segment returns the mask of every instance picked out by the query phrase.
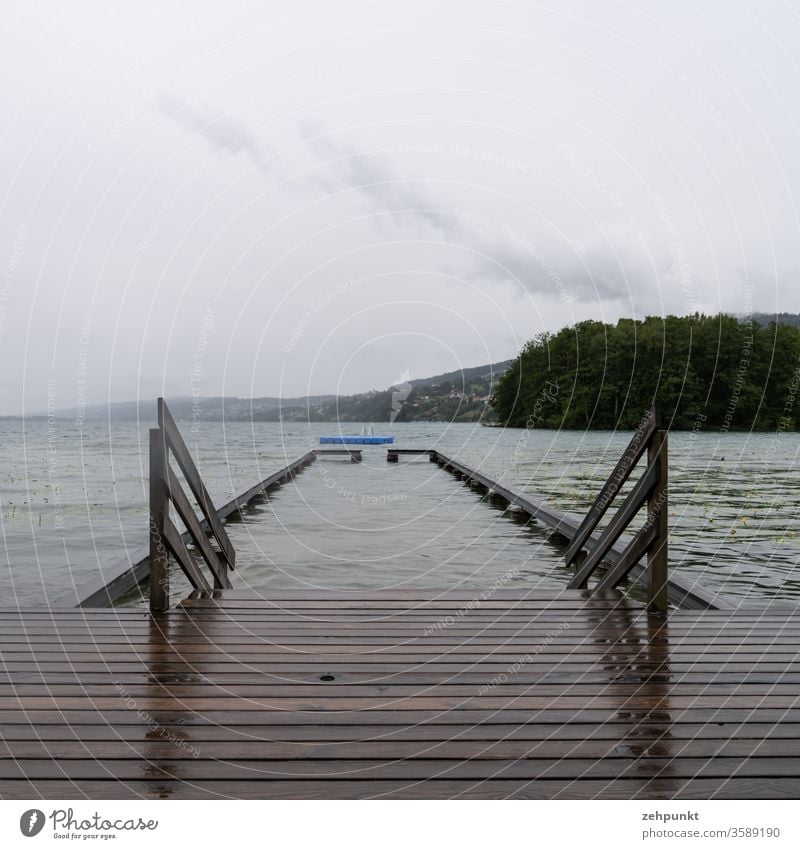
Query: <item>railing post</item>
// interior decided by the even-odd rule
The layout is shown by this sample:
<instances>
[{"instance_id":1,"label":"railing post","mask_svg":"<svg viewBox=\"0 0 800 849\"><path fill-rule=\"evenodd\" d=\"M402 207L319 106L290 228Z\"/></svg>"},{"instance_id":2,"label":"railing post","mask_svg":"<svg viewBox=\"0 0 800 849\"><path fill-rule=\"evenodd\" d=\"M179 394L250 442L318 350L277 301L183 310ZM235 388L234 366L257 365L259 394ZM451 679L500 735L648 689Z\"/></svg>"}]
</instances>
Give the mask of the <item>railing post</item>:
<instances>
[{"instance_id":1,"label":"railing post","mask_svg":"<svg viewBox=\"0 0 800 849\"><path fill-rule=\"evenodd\" d=\"M150 429L149 478L150 544L149 598L151 612L160 612L169 608L169 558L164 535L165 524L168 516L168 497L166 479L166 465L167 461L165 435L161 428Z\"/></svg>"},{"instance_id":2,"label":"railing post","mask_svg":"<svg viewBox=\"0 0 800 849\"><path fill-rule=\"evenodd\" d=\"M648 446L648 464L657 463L657 482L648 501L648 509L647 522L655 525L657 535L648 553L648 608L651 612L667 613L668 605L668 438L667 431L659 428L654 433Z\"/></svg>"}]
</instances>

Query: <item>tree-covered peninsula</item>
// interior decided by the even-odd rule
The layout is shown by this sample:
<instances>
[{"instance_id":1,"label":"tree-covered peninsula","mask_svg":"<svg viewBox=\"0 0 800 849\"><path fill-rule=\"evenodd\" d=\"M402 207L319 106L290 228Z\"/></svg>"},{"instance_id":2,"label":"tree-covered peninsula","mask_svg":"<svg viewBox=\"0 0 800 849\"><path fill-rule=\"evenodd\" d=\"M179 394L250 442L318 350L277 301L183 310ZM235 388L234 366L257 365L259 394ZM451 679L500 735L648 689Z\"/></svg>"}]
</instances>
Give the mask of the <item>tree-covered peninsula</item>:
<instances>
[{"instance_id":1,"label":"tree-covered peninsula","mask_svg":"<svg viewBox=\"0 0 800 849\"><path fill-rule=\"evenodd\" d=\"M587 320L553 334L542 333L527 344L498 383L493 402L499 421L509 426L587 429L634 428L654 401L659 402L666 421L677 429L767 430L796 431L800 390L800 328L781 321L768 323L724 315L697 315L689 316L648 317L643 320L621 319L616 325Z\"/></svg>"}]
</instances>

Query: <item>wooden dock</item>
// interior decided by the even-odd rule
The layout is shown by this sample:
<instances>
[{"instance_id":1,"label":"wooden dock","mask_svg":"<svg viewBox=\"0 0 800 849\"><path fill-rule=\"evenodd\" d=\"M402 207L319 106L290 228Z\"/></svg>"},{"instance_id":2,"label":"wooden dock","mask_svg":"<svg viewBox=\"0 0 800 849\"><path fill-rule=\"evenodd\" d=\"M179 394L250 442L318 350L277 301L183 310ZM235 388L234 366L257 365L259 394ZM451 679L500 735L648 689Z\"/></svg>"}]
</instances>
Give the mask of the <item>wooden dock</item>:
<instances>
[{"instance_id":1,"label":"wooden dock","mask_svg":"<svg viewBox=\"0 0 800 849\"><path fill-rule=\"evenodd\" d=\"M500 798L587 799L798 798L800 792L800 611L795 607L742 608L667 569L667 437L654 411L648 413L587 515L582 520L555 510L436 450L389 448L388 463L420 453L469 485L490 492L542 524L566 544L563 591L498 582L481 590L421 589L349 592L234 589L235 552L222 521L330 451L311 451L216 508L162 398L150 437L150 546L77 592L77 607L0 608L0 798ZM103 607L149 573L151 610ZM168 590L171 562L180 567L196 590L175 607ZM645 470L604 527L599 523L645 454ZM638 603L614 587L629 578L646 587L647 603ZM200 511L199 517L170 462L178 466ZM646 511L642 525L625 535L638 511Z\"/></svg>"},{"instance_id":2,"label":"wooden dock","mask_svg":"<svg viewBox=\"0 0 800 849\"><path fill-rule=\"evenodd\" d=\"M3 648L0 669L0 798L660 798L797 798L800 794L800 616L792 610L672 611L667 621L613 590L599 597L580 590L526 592L499 587L492 592L416 591L368 593L216 591L211 599L201 592L162 615L131 609L3 610L0 615Z\"/></svg>"}]
</instances>

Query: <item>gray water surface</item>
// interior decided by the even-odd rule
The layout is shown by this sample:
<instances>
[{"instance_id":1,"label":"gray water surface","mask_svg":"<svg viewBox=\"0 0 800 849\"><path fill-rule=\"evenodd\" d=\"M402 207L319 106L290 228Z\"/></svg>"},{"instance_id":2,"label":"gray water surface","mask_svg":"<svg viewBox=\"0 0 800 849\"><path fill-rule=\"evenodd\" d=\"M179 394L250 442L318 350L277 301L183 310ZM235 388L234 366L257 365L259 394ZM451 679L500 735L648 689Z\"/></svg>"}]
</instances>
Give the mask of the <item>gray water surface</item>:
<instances>
[{"instance_id":1,"label":"gray water surface","mask_svg":"<svg viewBox=\"0 0 800 849\"><path fill-rule=\"evenodd\" d=\"M321 459L227 527L237 550L236 586L363 588L424 586L437 587L511 585L564 586L563 551L546 540L544 530L487 501L423 458L386 464L386 446L364 447L364 463ZM81 430L71 421L0 421L2 474L2 544L0 584L4 604L39 605L51 601L147 543L147 428L151 425L85 423ZM797 434L670 434L670 566L708 587L754 603L774 598L799 599L800 483ZM465 424L405 424L375 426L394 435L396 447L436 448L564 511L585 512L630 438L630 433L502 430ZM337 432L331 424L218 423L180 424L215 501L225 501L317 444L320 435ZM346 428L357 434L360 423Z\"/></svg>"}]
</instances>

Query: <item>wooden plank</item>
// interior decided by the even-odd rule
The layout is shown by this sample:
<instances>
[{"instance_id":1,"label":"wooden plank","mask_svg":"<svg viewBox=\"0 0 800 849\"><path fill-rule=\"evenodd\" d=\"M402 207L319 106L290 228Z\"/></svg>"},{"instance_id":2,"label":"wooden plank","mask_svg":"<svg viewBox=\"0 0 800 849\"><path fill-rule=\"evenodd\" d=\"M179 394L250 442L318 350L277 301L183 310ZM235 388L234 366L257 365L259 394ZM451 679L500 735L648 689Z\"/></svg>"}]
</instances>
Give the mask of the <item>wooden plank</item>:
<instances>
[{"instance_id":1,"label":"wooden plank","mask_svg":"<svg viewBox=\"0 0 800 849\"><path fill-rule=\"evenodd\" d=\"M272 608L268 611L242 610L242 619L230 616L229 609L223 608L217 614L210 610L181 611L163 628L223 629L268 628L274 625L332 624L406 626L427 626L477 628L490 623L502 627L515 626L535 629L566 621L571 627L583 627L591 630L610 629L616 634L626 630L649 634L694 632L703 630L718 631L720 626L712 621L670 618L669 622L656 624L633 611L614 609L595 609L582 615L579 610L568 607L541 608L526 606L515 608L474 608L469 610L462 606L445 608L414 608L407 612L400 609L366 609ZM95 625L79 617L58 619L0 620L0 634L38 633L75 631L120 632L152 631L158 627L157 623L140 618L116 618L112 617L100 618ZM742 616L727 620L717 619L728 627L741 630L770 630L784 634L800 627L800 617L786 617L781 620L765 617Z\"/></svg>"},{"instance_id":2,"label":"wooden plank","mask_svg":"<svg viewBox=\"0 0 800 849\"><path fill-rule=\"evenodd\" d=\"M270 622L276 616L320 618L325 617L348 616L379 620L383 618L453 616L468 618L472 616L513 616L540 619L563 615L582 616L591 622L600 617L633 623L652 622L643 608L634 602L612 603L589 601L582 605L569 599L554 598L545 603L537 603L528 598L522 598L517 602L474 599L433 603L387 600L370 603L360 601L327 603L320 601L299 602L287 601L263 602L261 607L237 601L217 603L218 599L194 599L170 614L173 621L207 621L211 619L237 621L240 614L244 623L257 619ZM731 621L765 623L788 623L800 621L796 609L786 613L775 613L746 610L716 614L710 611L704 616L674 610L669 619L670 624ZM42 609L40 615L28 614L0 617L0 624L7 622L79 622L83 621L132 622L136 619L142 620L143 608L129 608L135 615L120 614L106 608L105 613L86 621L82 613L71 615L52 614ZM231 620L231 610L240 612Z\"/></svg>"},{"instance_id":3,"label":"wooden plank","mask_svg":"<svg viewBox=\"0 0 800 849\"><path fill-rule=\"evenodd\" d=\"M144 643L132 646L117 642L109 645L105 661L110 665L147 661L163 664L184 662L191 665L225 662L225 655L230 655L230 662L255 668L270 664L292 667L317 662L327 665L346 664L356 671L373 664L392 664L414 668L432 663L460 663L464 669L474 664L513 664L518 662L535 670L538 665L569 669L576 664L583 664L586 669L632 666L648 668L666 664L665 656L676 663L729 664L732 657L740 664L769 655L774 663L783 662L788 671L794 671L793 653L786 651L776 651L776 643L759 643L748 649L740 649L732 642L716 642L706 651L700 643L622 650L591 649L586 643L567 643L545 652L537 643L505 643L483 642L460 647L458 642L429 644L424 647L396 645L396 641L377 643L373 649L364 643L340 641L321 649L317 643L288 640L282 641L267 641L259 648L248 650L240 643L227 643L217 646L211 642L199 642L171 650L166 646L151 647ZM7 662L29 663L38 658L42 663L85 664L103 660L103 642L99 641L83 648L77 643L69 643L60 648L53 644L17 645L9 648Z\"/></svg>"},{"instance_id":4,"label":"wooden plank","mask_svg":"<svg viewBox=\"0 0 800 849\"><path fill-rule=\"evenodd\" d=\"M194 681L155 681L127 684L125 693L138 698L160 698L168 696L179 700L234 697L270 700L274 698L353 699L398 699L422 695L429 697L469 700L483 697L485 692L496 698L515 698L519 696L542 698L558 697L568 690L570 696L593 698L604 696L647 698L662 698L666 696L704 696L720 700L729 696L795 696L800 707L800 697L795 684L770 682L754 683L741 682L675 681L652 679L585 681L578 677L566 682L543 680L520 680L514 672L492 677L485 676L477 681L424 683L388 680L366 681L323 681L319 675L312 681L265 680L242 683ZM107 697L117 695L119 681L87 682L28 681L0 684L0 697L52 696L77 697Z\"/></svg>"},{"instance_id":5,"label":"wooden plank","mask_svg":"<svg viewBox=\"0 0 800 849\"><path fill-rule=\"evenodd\" d=\"M87 681L107 680L108 674L113 674L116 681L135 681L206 680L247 683L262 678L286 681L317 681L322 672L334 674L337 681L358 681L381 680L436 684L444 682L480 682L508 671L508 664L487 660L478 664L436 660L425 663L400 664L327 662L323 665L315 661L288 663L258 660L250 663L227 662L223 660L188 662L182 659L153 663L145 661L116 660L111 658L100 667L96 663L81 661L4 663L1 681L41 680L47 673L49 681L70 680L75 676ZM755 672L749 663L721 663L710 660L696 663L637 662L633 664L588 663L576 661L563 661L554 666L548 661L526 663L514 679L522 682L549 681L567 684L577 679L583 682L617 680L654 680L665 678L672 681L741 682L794 682L800 675L800 663L759 663Z\"/></svg>"},{"instance_id":6,"label":"wooden plank","mask_svg":"<svg viewBox=\"0 0 800 849\"><path fill-rule=\"evenodd\" d=\"M245 590L232 589L216 594L229 600L243 599L256 600L270 604L281 602L303 605L321 601L338 603L349 600L370 604L382 600L405 604L415 601L423 605L434 604L440 601L498 600L503 601L541 603L552 598L559 598L590 601L598 597L586 590L568 590L564 587L543 586L533 583L514 583L513 588L476 586L457 589L426 585L388 590L373 589L353 590L305 590L301 587L290 589L278 587L252 587ZM762 615L772 612L779 616L795 613L799 606L788 601L771 601L766 598L762 604L747 603L743 598L741 604L718 608L686 608L673 610L671 615L690 616L720 614L725 611L738 613L743 612ZM616 599L620 603L644 612L641 605L618 591L610 591L599 598ZM47 612L47 607L23 608L23 612ZM69 608L57 607L49 609L60 612L69 612Z\"/></svg>"},{"instance_id":7,"label":"wooden plank","mask_svg":"<svg viewBox=\"0 0 800 849\"><path fill-rule=\"evenodd\" d=\"M127 696L144 699L193 698L212 701L221 698L251 698L277 705L276 698L311 699L313 704L328 704L331 710L339 706L340 698L383 700L384 706L391 706L393 700L417 697L452 699L457 711L463 708L482 709L484 696L514 702L518 697L546 698L549 709L558 708L557 698L567 691L584 707L591 706L595 697L613 697L619 705L621 700L678 697L689 699L694 696L706 696L710 702L704 705L691 703L689 707L713 707L712 699L727 710L741 705L728 700L731 695L752 696L753 705L763 696L779 698L782 703L796 691L796 682L782 683L769 682L743 683L737 694L737 682L693 680L667 683L652 679L642 682L605 682L575 678L568 680L526 678L507 681L508 673L500 673L491 678L453 679L456 683L408 682L413 679L364 679L322 666L313 674L299 680L288 676L259 676L259 681L247 684L216 679L211 683L170 683L143 683L129 680L123 675L116 676L113 685L103 682L88 682L84 688L74 682L53 684L50 691L43 682L2 684L3 698L43 698L47 695L89 699L118 697L123 688ZM213 710L224 710L226 705L216 705ZM79 709L89 709L92 705L82 704ZM124 706L117 703L110 710L119 709ZM49 709L40 704L38 710ZM372 709L379 706L370 702Z\"/></svg>"},{"instance_id":8,"label":"wooden plank","mask_svg":"<svg viewBox=\"0 0 800 849\"><path fill-rule=\"evenodd\" d=\"M341 456L339 455L349 456L352 463L358 463L362 462L362 449L352 449L342 448L340 449L314 449L314 454L317 458L329 456Z\"/></svg>"},{"instance_id":9,"label":"wooden plank","mask_svg":"<svg viewBox=\"0 0 800 849\"><path fill-rule=\"evenodd\" d=\"M227 662L221 657L215 661L174 658L158 659L153 662L109 659L106 670L123 678L126 671L149 669L152 680L158 680L158 676L181 675L190 673L221 679L224 674L234 674L238 671L252 675L269 675L282 677L286 681L289 677L318 676L322 671L334 673L345 678L377 675L393 680L411 672L440 681L452 677L490 675L509 671L505 660L487 656L478 661L434 657L423 662L405 662L389 656L379 662L366 663L362 661L357 664L327 654L323 661L310 658L278 656ZM630 663L622 659L615 663L607 663L601 659L593 664L567 658L554 665L551 659L533 660L527 664L520 680L536 680L537 676L551 678L579 674L591 681L593 675L601 676L668 675L674 680L695 673L698 679L712 673L709 680L753 680L767 679L776 672L780 681L792 681L800 671L796 663L775 658L772 662L758 662L756 672L748 672L754 665L748 661L721 661L715 657L699 660L688 658L666 664L639 657ZM67 663L68 670L86 671L90 663L80 661L75 664ZM714 672L722 666L724 672Z\"/></svg>"},{"instance_id":10,"label":"wooden plank","mask_svg":"<svg viewBox=\"0 0 800 849\"><path fill-rule=\"evenodd\" d=\"M420 631L431 634L456 630L478 631L488 626L533 631L550 628L562 622L564 629L573 628L595 631L609 628L616 634L626 631L647 635L696 632L705 628L712 631L719 630L693 621L670 623L670 627L658 628L640 617L613 608L597 609L583 617L575 608L555 606L549 609L531 608L509 611L503 609L467 612L458 608L417 612L406 614L389 610L383 615L370 617L367 612L355 610L345 615L316 610L284 611L277 610L269 615L260 614L256 608L222 608L218 614L203 611L189 619L183 611L163 629L172 631L177 628L213 631L280 628L319 627L327 625L357 628L386 627ZM0 633L13 634L61 633L93 631L109 633L156 632L160 626L136 620L124 626L110 619L92 628L79 620L54 624L45 620L29 626L3 625ZM729 624L732 629L786 634L800 627L800 618L776 624L757 618Z\"/></svg>"},{"instance_id":11,"label":"wooden plank","mask_svg":"<svg viewBox=\"0 0 800 849\"><path fill-rule=\"evenodd\" d=\"M300 632L258 635L248 639L246 634L220 636L175 632L166 641L152 636L130 639L116 635L93 637L72 636L61 642L55 637L41 636L35 640L8 643L8 655L23 653L32 654L63 651L96 652L106 648L109 653L143 654L147 651L177 653L203 652L213 655L220 652L295 655L301 646L327 654L336 650L359 654L365 659L376 653L383 659L387 654L418 655L425 653L510 654L516 651L528 652L532 657L542 655L550 659L558 655L570 655L574 660L587 659L593 662L612 661L615 654L620 657L660 659L665 662L683 654L700 655L727 651L733 660L740 653L751 655L766 651L785 660L797 654L782 637L693 636L649 642L642 638L631 638L618 642L609 637L595 639L587 635L565 636L502 634L494 637L491 632L449 636L363 634L343 633L327 634L322 630L313 635Z\"/></svg>"},{"instance_id":12,"label":"wooden plank","mask_svg":"<svg viewBox=\"0 0 800 849\"><path fill-rule=\"evenodd\" d=\"M677 746L694 743L698 740L721 743L740 740L757 745L761 741L792 741L793 747L800 736L800 723L773 724L751 720L747 722L714 722L642 723L631 729L630 723L610 722L604 724L531 722L526 724L482 723L473 726L453 724L441 725L343 725L339 724L263 725L159 724L161 732L154 736L151 726L118 723L113 725L95 723L53 724L4 724L4 741L9 744L19 741L64 741L159 742L173 734L191 742L223 744L227 742L322 743L357 743L386 742L438 744L451 741L491 743L542 743L557 742L563 745L586 742L627 740L644 745L665 739Z\"/></svg>"},{"instance_id":13,"label":"wooden plank","mask_svg":"<svg viewBox=\"0 0 800 849\"><path fill-rule=\"evenodd\" d=\"M186 758L186 747L190 746L193 760L212 761L296 761L310 763L316 761L390 761L394 760L459 761L467 760L494 761L539 761L545 759L599 759L629 761L633 757L681 758L689 754L694 758L770 758L800 760L800 741L785 738L769 740L736 739L716 740L707 738L675 740L664 734L659 740L622 738L577 740L478 740L402 741L377 739L360 742L290 742L248 739L216 741L199 740L178 730L154 734L148 740L56 740L0 741L0 760L85 760L88 756L106 761L135 758L163 761L178 761Z\"/></svg>"},{"instance_id":14,"label":"wooden plank","mask_svg":"<svg viewBox=\"0 0 800 849\"><path fill-rule=\"evenodd\" d=\"M656 538L653 544L648 550L648 609L663 615L667 614L669 603L668 580L668 552L669 540L668 517L668 437L664 430L656 430L648 446L648 463L657 465L658 473L658 481L648 500L648 516L647 523L656 529Z\"/></svg>"},{"instance_id":15,"label":"wooden plank","mask_svg":"<svg viewBox=\"0 0 800 849\"><path fill-rule=\"evenodd\" d=\"M9 651L18 651L26 645L38 650L40 646L76 645L85 640L95 645L125 645L134 648L174 643L180 646L224 646L254 643L312 643L319 639L329 642L358 643L377 646L388 643L413 649L420 645L481 644L504 646L539 646L543 649L559 646L581 646L594 655L619 648L658 651L687 648L691 646L741 645L744 640L751 651L756 647L780 647L784 652L786 640L796 635L784 632L746 630L740 633L706 634L689 632L650 637L633 631L619 639L615 634L574 629L565 621L545 630L518 626L504 627L491 623L477 629L452 627L435 630L425 626L406 628L384 626L370 627L321 623L270 628L265 630L244 629L233 631L200 630L189 628L171 630L167 640L151 632L97 634L93 633L12 635L4 639Z\"/></svg>"},{"instance_id":16,"label":"wooden plank","mask_svg":"<svg viewBox=\"0 0 800 849\"><path fill-rule=\"evenodd\" d=\"M384 617L366 618L362 615L276 615L272 617L251 616L242 623L232 619L201 616L192 621L178 621L163 630L216 634L235 633L269 633L274 630L303 628L346 627L354 629L385 628L427 635L457 631L477 633L489 627L533 634L548 632L560 624L574 634L583 632L601 635L648 638L718 633L719 629L696 623L677 624L661 628L649 628L640 620L617 619L613 616L596 616L592 622L582 619L569 610L546 615L537 613L466 615L445 611L438 615L389 615ZM37 624L22 628L2 625L0 635L10 639L49 634L151 634L158 630L158 626L137 620L125 626L111 622L93 627L80 622L59 624ZM725 631L745 636L751 634L786 636L796 635L800 629L800 622L777 624L754 620L731 624Z\"/></svg>"},{"instance_id":17,"label":"wooden plank","mask_svg":"<svg viewBox=\"0 0 800 849\"><path fill-rule=\"evenodd\" d=\"M20 762L0 760L0 779L50 779L55 775L63 774L80 781L113 778L119 780L149 780L175 779L185 781L203 780L326 779L351 779L356 774L360 780L424 780L433 777L478 781L498 778L527 780L545 778L563 781L599 779L615 781L628 775L637 779L658 778L667 768L670 777L687 779L706 778L727 779L731 776L797 780L799 758L684 757L614 758L601 759L579 758L570 759L458 760L415 759L390 762L363 760L332 761L250 760L200 761L189 756L178 763L166 760L143 762L139 758L114 759L107 762L96 760L30 759Z\"/></svg>"},{"instance_id":18,"label":"wooden plank","mask_svg":"<svg viewBox=\"0 0 800 849\"><path fill-rule=\"evenodd\" d=\"M565 644L592 643L596 650L607 651L609 645L629 645L637 643L655 648L674 647L705 641L737 643L751 640L754 645L775 645L782 642L797 640L800 634L797 628L774 629L766 627L755 627L727 630L723 635L712 629L692 628L647 634L635 628L622 628L614 633L612 624L593 630L584 623L570 623L567 618L538 624L484 621L471 627L455 625L440 628L436 620L405 624L381 623L342 623L328 622L257 624L242 628L211 623L204 627L189 625L177 625L169 631L169 639L192 642L241 642L252 640L267 642L278 640L284 636L347 637L372 635L395 638L396 642L403 642L456 637L465 640L495 636L498 643L526 641ZM85 640L98 643L152 644L156 638L152 630L136 628L126 634L116 629L86 629L64 628L2 635L8 650L19 650L21 645L76 643Z\"/></svg>"},{"instance_id":19,"label":"wooden plank","mask_svg":"<svg viewBox=\"0 0 800 849\"><path fill-rule=\"evenodd\" d=\"M159 686L166 687L173 695L179 687L217 687L241 694L241 687L276 687L315 686L318 694L324 676L326 691L336 696L343 687L380 687L382 692L397 692L396 687L411 687L417 692L434 690L441 695L446 688L494 686L506 694L512 686L536 693L549 692L555 688L583 694L590 686L593 694L609 689L621 693L627 688L658 687L671 692L727 692L726 687L739 686L746 688L743 692L785 692L780 687L796 686L800 681L800 669L793 673L741 673L685 672L679 675L669 671L620 673L616 676L605 671L566 670L524 666L509 681L508 666L497 665L493 670L481 668L480 672L453 670L444 673L422 672L413 669L383 670L375 675L349 666L318 666L302 673L295 669L251 670L240 672L201 673L187 666L175 671L148 672L141 667L136 671L115 669L113 684L109 683L109 673L65 671L42 673L32 672L2 673L0 681L4 694L33 693L33 687L79 687L81 693L100 692L102 687L125 685L129 692L138 687L145 693L154 693Z\"/></svg>"},{"instance_id":20,"label":"wooden plank","mask_svg":"<svg viewBox=\"0 0 800 849\"><path fill-rule=\"evenodd\" d=\"M210 696L186 697L180 700L180 709L195 711L218 710L264 711L336 710L365 711L387 709L398 712L425 710L457 711L463 709L503 710L514 707L520 710L538 711L558 708L574 710L591 706L597 708L635 710L707 708L753 708L753 695L722 695L626 694L585 697L565 695L559 696L505 696L496 694L479 696L474 689L469 695L417 695L393 697L389 691L382 697L329 697L320 692L317 698L272 696L240 698L234 695L214 697ZM81 710L90 707L102 710L119 709L120 694L105 696L66 696L58 698L52 696L0 696L0 709L47 710L62 709ZM759 696L759 707L787 709L800 707L800 697L795 691L791 693ZM145 710L168 710L176 708L176 700L168 695L155 694L141 699L139 707Z\"/></svg>"},{"instance_id":21,"label":"wooden plank","mask_svg":"<svg viewBox=\"0 0 800 849\"><path fill-rule=\"evenodd\" d=\"M423 658L450 656L454 658L470 657L504 659L522 651L553 662L559 657L596 662L626 658L629 663L656 657L678 660L721 654L737 660L774 658L788 661L797 656L796 650L781 640L767 639L749 645L736 640L708 639L649 647L642 643L618 644L609 640L596 643L586 640L556 644L543 641L487 637L483 639L442 639L354 638L340 637L331 642L299 634L279 639L264 638L255 643L232 640L221 642L200 639L173 645L157 640L134 643L76 640L70 642L18 643L8 649L6 660L23 659L27 656L40 655L42 660L56 659L69 652L79 655L96 655L104 649L111 655L138 657L150 652L154 655L186 656L202 654L211 659L224 652L235 658L250 658L254 655L270 656L276 655L295 660L314 653L347 657L354 663L358 656L389 661L406 662Z\"/></svg>"},{"instance_id":22,"label":"wooden plank","mask_svg":"<svg viewBox=\"0 0 800 849\"><path fill-rule=\"evenodd\" d=\"M370 710L321 710L308 706L298 711L267 710L262 712L211 708L202 712L184 709L177 705L169 710L152 710L147 712L154 722L165 725L176 724L189 728L220 725L245 728L255 726L296 727L357 725L363 728L392 729L422 725L474 727L487 724L510 728L532 723L549 724L555 727L568 724L614 725L638 732L643 725L681 725L685 723L713 725L737 724L742 726L741 734L746 734L750 724L795 724L800 722L800 708L742 707L691 708L678 710L581 707L577 709L552 708L535 712L510 706L502 711L481 707L445 711L416 709L399 713L389 708ZM17 708L0 709L0 721L5 725L68 725L76 727L99 724L144 726L142 717L133 709L96 710L90 707L77 709L38 709L30 712Z\"/></svg>"},{"instance_id":23,"label":"wooden plank","mask_svg":"<svg viewBox=\"0 0 800 849\"><path fill-rule=\"evenodd\" d=\"M169 508L164 473L167 463L167 457L164 433L161 428L150 429L149 456L149 473L150 477L149 492L149 585L150 610L155 611L163 611L169 607L169 559L164 531L169 518Z\"/></svg>"},{"instance_id":24,"label":"wooden plank","mask_svg":"<svg viewBox=\"0 0 800 849\"><path fill-rule=\"evenodd\" d=\"M198 568L186 547L180 535L171 520L167 518L164 524L162 536L167 548L175 558L193 587L210 591L210 586Z\"/></svg>"},{"instance_id":25,"label":"wooden plank","mask_svg":"<svg viewBox=\"0 0 800 849\"><path fill-rule=\"evenodd\" d=\"M647 553L658 538L658 529L655 523L647 522L636 534L623 551L618 561L602 577L596 586L599 591L613 588L626 578L630 571Z\"/></svg>"},{"instance_id":26,"label":"wooden plank","mask_svg":"<svg viewBox=\"0 0 800 849\"><path fill-rule=\"evenodd\" d=\"M429 635L456 630L478 631L490 626L535 632L542 629L547 630L561 624L567 629L598 631L609 629L615 634L626 632L646 635L665 634L700 633L704 626L693 623L675 624L675 628L656 632L655 628L649 629L639 619L622 616L610 612L596 611L591 620L585 620L568 608L549 612L533 610L526 614L524 610L515 615L491 614L475 618L453 611L446 611L429 616L407 617L392 615L371 619L358 616L337 617L324 614L311 614L289 615L278 618L259 616L254 610L226 610L220 620L208 614L199 616L195 622L175 622L170 629L180 628L198 631L238 630L243 632L254 629L267 632L273 627L297 628L307 624L312 628L326 625L362 628L386 626L418 631ZM797 630L799 623L777 625L754 620L730 626L744 633L757 632L790 635ZM130 628L131 633L148 630L137 623ZM110 623L104 630L111 632L119 630ZM74 627L78 634L81 630L81 625L64 628Z\"/></svg>"},{"instance_id":27,"label":"wooden plank","mask_svg":"<svg viewBox=\"0 0 800 849\"><path fill-rule=\"evenodd\" d=\"M397 463L400 456L417 455L421 455L428 454L429 459L434 459L433 456L434 452L429 449L423 449L411 448L403 449L391 448L387 450L387 462L392 463Z\"/></svg>"},{"instance_id":28,"label":"wooden plank","mask_svg":"<svg viewBox=\"0 0 800 849\"><path fill-rule=\"evenodd\" d=\"M573 597L563 594L538 601L532 598L527 606L534 608L551 610L564 609L587 612L595 610L634 610L641 611L641 606L634 601L624 599L618 594L608 598L595 598L591 600L577 596ZM215 592L213 598L191 598L182 603L182 607L190 609L194 612L198 608L243 610L250 608L259 611L263 610L264 600L259 598L245 599L229 599L225 595ZM507 608L508 604L490 599L481 603L481 607ZM404 610L408 605L403 601L392 603L387 601L386 606ZM302 606L309 608L326 606L320 602L309 602ZM465 607L463 603L447 605L456 608ZM373 606L368 600L362 606L369 608ZM527 599L514 606L524 607ZM479 597L474 595L471 599L477 603ZM357 607L358 603L354 601L353 607Z\"/></svg>"},{"instance_id":29,"label":"wooden plank","mask_svg":"<svg viewBox=\"0 0 800 849\"><path fill-rule=\"evenodd\" d=\"M251 615L238 622L231 617L219 619L206 615L193 622L176 622L163 630L167 633L222 635L237 634L244 636L255 634L267 635L283 631L293 632L307 628L309 632L346 628L354 632L380 629L417 636L444 636L455 633L480 634L491 628L526 636L570 631L572 636L583 634L626 639L654 640L675 637L719 634L720 629L691 623L663 629L649 629L639 621L598 615L594 622L583 620L570 611L559 611L555 615L507 616L472 618L446 612L439 616L406 618L395 616L373 619L356 617L308 616L289 616L272 619ZM62 626L38 625L25 629L3 629L0 636L13 641L23 640L26 635L33 637L76 634L119 635L156 634L159 626L137 622L125 627L117 627L112 623L94 628L77 623ZM749 623L733 623L723 631L742 637L756 635L788 638L798 634L800 623L781 625L753 621Z\"/></svg>"},{"instance_id":30,"label":"wooden plank","mask_svg":"<svg viewBox=\"0 0 800 849\"><path fill-rule=\"evenodd\" d=\"M385 590L378 589L352 590L318 590L299 587L289 589L267 587L242 590L236 588L214 593L213 597L225 601L241 600L258 602L266 609L280 602L285 603L293 602L302 606L324 602L324 606L340 606L344 602L351 601L375 607L377 601L390 601L405 607L415 601L426 606L436 606L441 602L462 602L479 599L486 601L520 604L524 602L540 605L546 604L550 600L569 600L580 602L580 606L601 601L613 601L644 613L641 605L618 591L614 591L598 596L585 590L569 590L565 587L552 588L519 584L511 589L504 587L478 587L457 589L432 586L418 586ZM24 610L31 613L44 611L42 607ZM69 612L68 609L59 608L58 612ZM193 594L188 600L197 599L197 595Z\"/></svg>"},{"instance_id":31,"label":"wooden plank","mask_svg":"<svg viewBox=\"0 0 800 849\"><path fill-rule=\"evenodd\" d=\"M488 781L458 780L430 777L415 782L347 779L302 781L272 780L263 777L240 780L193 780L190 784L180 780L82 780L80 784L64 779L40 779L30 782L0 780L0 797L8 799L179 799L441 799L662 799L666 800L717 799L793 799L800 797L800 779L732 778L727 780L659 778L647 779L626 776L618 781L578 779L570 782L533 778L511 780L499 778Z\"/></svg>"}]
</instances>

